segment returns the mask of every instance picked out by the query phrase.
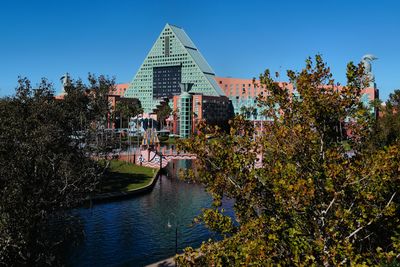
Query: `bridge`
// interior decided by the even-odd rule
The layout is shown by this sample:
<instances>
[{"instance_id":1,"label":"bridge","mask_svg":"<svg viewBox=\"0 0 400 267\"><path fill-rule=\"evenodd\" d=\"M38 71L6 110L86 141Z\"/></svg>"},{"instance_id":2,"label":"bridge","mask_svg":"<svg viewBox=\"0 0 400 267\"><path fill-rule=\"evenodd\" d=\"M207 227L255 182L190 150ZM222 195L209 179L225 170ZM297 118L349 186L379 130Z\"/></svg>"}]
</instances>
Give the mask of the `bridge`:
<instances>
[{"instance_id":1,"label":"bridge","mask_svg":"<svg viewBox=\"0 0 400 267\"><path fill-rule=\"evenodd\" d=\"M165 147L157 151L148 149L144 149L128 152L121 152L119 156L120 160L132 163L143 166L155 168L165 168L170 161L174 159L189 160L196 159L196 155L188 153L179 153L172 149L166 149Z\"/></svg>"},{"instance_id":2,"label":"bridge","mask_svg":"<svg viewBox=\"0 0 400 267\"><path fill-rule=\"evenodd\" d=\"M177 151L170 149L163 148L159 151L149 150L147 149L134 151L130 153L125 152L120 153L119 158L120 160L148 167L155 168L165 168L170 161L174 159L183 160L191 160L196 159L196 155L189 153L178 153ZM262 156L258 155L254 165L255 169L262 168L263 163L262 162Z\"/></svg>"},{"instance_id":3,"label":"bridge","mask_svg":"<svg viewBox=\"0 0 400 267\"><path fill-rule=\"evenodd\" d=\"M124 161L138 165L155 168L165 168L170 161L174 159L187 160L196 159L196 155L188 153L179 153L171 148L167 149L166 147L160 147L160 142L158 138L157 132L154 128L149 128L144 132L142 142L140 148L134 150L130 150L126 152L122 152L118 155L120 160ZM262 154L258 155L254 165L255 168L262 168Z\"/></svg>"}]
</instances>

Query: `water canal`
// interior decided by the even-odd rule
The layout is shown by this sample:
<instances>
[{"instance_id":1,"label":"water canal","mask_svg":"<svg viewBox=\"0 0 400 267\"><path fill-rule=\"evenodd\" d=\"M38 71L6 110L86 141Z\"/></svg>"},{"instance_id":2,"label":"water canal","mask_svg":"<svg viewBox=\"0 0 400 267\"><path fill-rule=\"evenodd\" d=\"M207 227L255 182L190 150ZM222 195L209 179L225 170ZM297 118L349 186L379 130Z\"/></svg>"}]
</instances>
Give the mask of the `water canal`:
<instances>
[{"instance_id":1,"label":"water canal","mask_svg":"<svg viewBox=\"0 0 400 267\"><path fill-rule=\"evenodd\" d=\"M174 164L170 163L167 168L167 174L160 177L151 192L125 200L94 205L91 209L83 208L76 210L77 214L81 217L84 227L85 238L79 245L69 249L67 257L67 265L74 266L142 266L162 260L175 255L175 226L178 225L178 251L188 246L199 247L201 242L214 237L204 226L200 225L191 226L192 220L205 207L211 207L211 198L201 185L188 183L177 179L178 168L190 168L190 161L175 161ZM222 205L232 215L232 201L225 201Z\"/></svg>"}]
</instances>

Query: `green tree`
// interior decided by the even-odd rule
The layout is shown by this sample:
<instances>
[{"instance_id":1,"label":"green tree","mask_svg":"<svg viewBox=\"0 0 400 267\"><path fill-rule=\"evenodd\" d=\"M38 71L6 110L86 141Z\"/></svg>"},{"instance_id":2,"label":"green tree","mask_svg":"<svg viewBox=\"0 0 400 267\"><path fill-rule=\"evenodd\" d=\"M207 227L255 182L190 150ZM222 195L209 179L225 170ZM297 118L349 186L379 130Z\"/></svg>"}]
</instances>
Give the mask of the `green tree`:
<instances>
[{"instance_id":1,"label":"green tree","mask_svg":"<svg viewBox=\"0 0 400 267\"><path fill-rule=\"evenodd\" d=\"M124 126L123 125L123 120L125 116L126 118L127 128L129 128L128 135L128 144L126 144L130 147L132 143L131 140L130 128L129 123L131 118L143 113L143 109L142 109L140 101L136 99L120 99L117 103L115 109L115 111L118 115L119 113L120 127ZM120 148L122 148L122 131L119 136ZM139 135L137 132L137 145L139 145ZM129 148L128 153L128 160L130 160L130 152L131 150ZM136 125L138 128L138 120L136 120ZM110 163L109 160L108 163Z\"/></svg>"},{"instance_id":2,"label":"green tree","mask_svg":"<svg viewBox=\"0 0 400 267\"><path fill-rule=\"evenodd\" d=\"M143 110L139 101L118 101L115 108L115 112L119 114L120 120L120 124L123 128L123 117L125 117L127 124L125 125L128 125L129 119L143 113Z\"/></svg>"},{"instance_id":3,"label":"green tree","mask_svg":"<svg viewBox=\"0 0 400 267\"><path fill-rule=\"evenodd\" d=\"M242 106L240 109L240 114L246 118L249 119L252 117L250 116L256 116L256 108L252 106L246 107L248 106Z\"/></svg>"},{"instance_id":4,"label":"green tree","mask_svg":"<svg viewBox=\"0 0 400 267\"><path fill-rule=\"evenodd\" d=\"M172 114L172 110L168 103L169 103L168 100L167 102L163 102L163 104L157 109L156 113L158 122L160 129L160 130L163 129L166 122L166 119Z\"/></svg>"},{"instance_id":5,"label":"green tree","mask_svg":"<svg viewBox=\"0 0 400 267\"><path fill-rule=\"evenodd\" d=\"M106 170L112 157L112 150L117 146L118 140L110 131L107 131L107 122L112 112L110 103L108 97L109 93L115 89L115 80L100 74L99 78L89 73L88 78L88 83L86 84L80 79L71 81L64 89L66 93L62 101L58 101L67 117L65 122L69 128L66 130L71 130L71 135L77 141L73 143L78 147L84 145L81 149L84 149L86 153L94 157L103 159L107 161Z\"/></svg>"},{"instance_id":6,"label":"green tree","mask_svg":"<svg viewBox=\"0 0 400 267\"><path fill-rule=\"evenodd\" d=\"M224 238L217 242L209 241L204 243L199 250L186 249L185 254L177 257L177 262L184 266L267 266L272 265L301 266L372 265L392 263L400 256L399 227L400 151L396 145L372 151L368 145L372 132L373 118L369 111L362 105L360 92L366 82L362 65L347 64L347 86L337 91L329 69L318 54L314 60L307 59L305 68L299 72L288 71L287 74L295 88L295 92L290 91L286 85L282 87L272 79L268 70L260 76L261 84L265 85L267 97L259 96L259 105L271 122L264 124L264 134L255 140L253 125L240 116L231 122L230 133L214 130L217 139L209 142L202 130L198 136L181 142L179 148L197 154L196 169L188 172L189 178L203 183L214 199L214 207L203 211L196 221L203 223L212 230L220 232ZM236 222L226 216L220 207L223 196L234 199ZM351 147L352 154L346 152L345 145Z\"/></svg>"},{"instance_id":7,"label":"green tree","mask_svg":"<svg viewBox=\"0 0 400 267\"><path fill-rule=\"evenodd\" d=\"M105 93L114 82L103 76L97 78L90 74L88 86L80 80L73 82L65 88L67 93L64 100L55 100L53 86L44 79L35 90L26 78L19 79L15 97L0 99L0 262L0 266L25 265L29 266L60 265L60 260L57 253L68 233L76 233L76 225L66 211L71 208L81 204L84 199L94 192L101 176L102 169L92 158L100 147L94 145L98 134L97 130L104 121L108 110L108 101Z\"/></svg>"}]
</instances>

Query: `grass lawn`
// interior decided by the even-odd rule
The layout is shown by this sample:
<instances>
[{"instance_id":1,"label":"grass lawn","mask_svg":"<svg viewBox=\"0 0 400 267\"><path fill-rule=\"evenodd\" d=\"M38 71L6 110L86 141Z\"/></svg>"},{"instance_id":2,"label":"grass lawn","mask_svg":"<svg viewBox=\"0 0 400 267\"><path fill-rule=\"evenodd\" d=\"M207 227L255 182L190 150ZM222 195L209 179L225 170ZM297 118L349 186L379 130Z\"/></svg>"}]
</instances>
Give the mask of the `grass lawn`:
<instances>
[{"instance_id":1,"label":"grass lawn","mask_svg":"<svg viewBox=\"0 0 400 267\"><path fill-rule=\"evenodd\" d=\"M159 138L161 144L168 145L176 144L176 141L180 139L179 138L171 137L166 138L162 137Z\"/></svg>"},{"instance_id":2,"label":"grass lawn","mask_svg":"<svg viewBox=\"0 0 400 267\"><path fill-rule=\"evenodd\" d=\"M103 180L101 184L101 193L112 192L124 192L129 191L145 186L149 184L156 171L155 169L136 165L117 160L111 160L110 170L106 176Z\"/></svg>"}]
</instances>

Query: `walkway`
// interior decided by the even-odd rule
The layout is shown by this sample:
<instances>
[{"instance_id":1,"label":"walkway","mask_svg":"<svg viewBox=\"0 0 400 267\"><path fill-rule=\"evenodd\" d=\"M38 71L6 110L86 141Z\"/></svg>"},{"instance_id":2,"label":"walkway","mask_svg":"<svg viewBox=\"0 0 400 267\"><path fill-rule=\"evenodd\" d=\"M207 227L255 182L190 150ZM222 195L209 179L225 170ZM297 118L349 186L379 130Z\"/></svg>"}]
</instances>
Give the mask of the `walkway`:
<instances>
[{"instance_id":1,"label":"walkway","mask_svg":"<svg viewBox=\"0 0 400 267\"><path fill-rule=\"evenodd\" d=\"M162 153L161 166L160 165L160 156L153 151L146 150L136 151L132 151L131 153L123 152L119 154L119 159L124 161L129 162L140 165L140 158L141 158L143 166L154 168L165 168L170 161L174 159L183 160L189 160L196 159L196 155L188 153L179 153L171 149L167 149L163 147L160 152ZM262 155L258 153L254 166L257 169L263 167L262 159Z\"/></svg>"},{"instance_id":2,"label":"walkway","mask_svg":"<svg viewBox=\"0 0 400 267\"><path fill-rule=\"evenodd\" d=\"M173 267L175 266L175 262L174 257L173 257L160 261L159 262L148 265L145 267Z\"/></svg>"}]
</instances>

